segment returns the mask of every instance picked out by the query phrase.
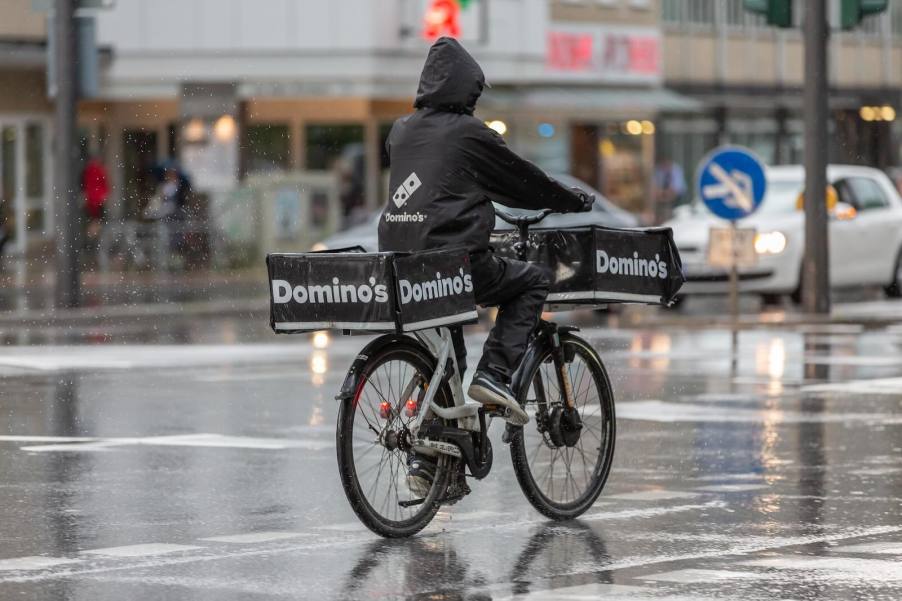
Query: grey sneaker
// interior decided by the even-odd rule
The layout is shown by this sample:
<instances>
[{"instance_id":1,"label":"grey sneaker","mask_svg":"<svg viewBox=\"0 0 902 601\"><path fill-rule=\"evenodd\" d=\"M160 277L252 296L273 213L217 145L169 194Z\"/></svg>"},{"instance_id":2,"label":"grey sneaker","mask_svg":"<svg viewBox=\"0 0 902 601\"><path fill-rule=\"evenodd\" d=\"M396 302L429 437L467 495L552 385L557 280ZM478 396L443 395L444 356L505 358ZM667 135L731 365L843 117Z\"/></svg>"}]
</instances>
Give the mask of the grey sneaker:
<instances>
[{"instance_id":1,"label":"grey sneaker","mask_svg":"<svg viewBox=\"0 0 902 601\"><path fill-rule=\"evenodd\" d=\"M435 476L436 466L434 462L423 456L412 453L408 456L408 472L406 480L408 488L412 494L420 498L424 498L429 494Z\"/></svg>"},{"instance_id":2,"label":"grey sneaker","mask_svg":"<svg viewBox=\"0 0 902 601\"><path fill-rule=\"evenodd\" d=\"M494 377L489 372L478 371L474 376L467 393L470 398L485 405L496 405L502 409L505 420L514 425L524 425L529 422L529 416L520 405L515 398L509 387Z\"/></svg>"}]
</instances>

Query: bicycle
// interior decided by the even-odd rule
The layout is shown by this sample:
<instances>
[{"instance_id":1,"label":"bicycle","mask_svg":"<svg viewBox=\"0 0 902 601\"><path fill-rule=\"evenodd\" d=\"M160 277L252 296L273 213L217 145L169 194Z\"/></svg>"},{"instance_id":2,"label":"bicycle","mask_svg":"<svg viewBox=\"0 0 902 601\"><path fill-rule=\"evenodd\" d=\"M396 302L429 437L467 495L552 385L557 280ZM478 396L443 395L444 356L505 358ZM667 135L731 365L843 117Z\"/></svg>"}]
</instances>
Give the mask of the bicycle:
<instances>
[{"instance_id":1,"label":"bicycle","mask_svg":"<svg viewBox=\"0 0 902 601\"><path fill-rule=\"evenodd\" d=\"M383 334L366 345L351 366L336 398L341 402L336 436L339 470L344 491L357 517L373 532L389 538L410 537L428 525L441 506L456 503L470 492L466 478L483 479L491 472L493 452L488 433L492 418L504 417L499 408L465 401L449 328L443 327L402 334ZM518 483L533 507L552 520L574 519L590 508L602 491L611 469L616 435L614 396L604 363L590 344L575 334L578 328L540 320L512 382L512 390L532 419L524 427L507 424L503 440L508 444ZM409 458L413 454L433 457L437 468L427 495L418 497L405 485ZM551 213L550 209L520 217L498 210L499 217L517 228L518 241L514 246L518 258L525 261L530 247L529 229Z\"/></svg>"}]
</instances>

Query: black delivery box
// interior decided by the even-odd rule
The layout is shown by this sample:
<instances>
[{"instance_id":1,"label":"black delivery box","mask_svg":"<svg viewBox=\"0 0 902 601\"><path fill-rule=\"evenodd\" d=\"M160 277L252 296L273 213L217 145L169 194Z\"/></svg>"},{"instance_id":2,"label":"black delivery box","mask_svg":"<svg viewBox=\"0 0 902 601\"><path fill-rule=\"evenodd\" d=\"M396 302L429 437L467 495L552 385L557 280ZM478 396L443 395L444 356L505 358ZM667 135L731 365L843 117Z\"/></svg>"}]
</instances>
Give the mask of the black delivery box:
<instances>
[{"instance_id":1,"label":"black delivery box","mask_svg":"<svg viewBox=\"0 0 902 601\"><path fill-rule=\"evenodd\" d=\"M330 329L373 332L401 332L473 322L477 320L468 253L455 249L406 254L397 253L326 252L271 254L267 256L271 309L271 327L278 333L291 333Z\"/></svg>"},{"instance_id":2,"label":"black delivery box","mask_svg":"<svg viewBox=\"0 0 902 601\"><path fill-rule=\"evenodd\" d=\"M530 229L528 257L530 261L547 266L553 274L554 282L546 301L550 309L566 309L568 305L620 303L671 304L684 281L681 262L670 228L626 229L587 226L559 229ZM514 245L519 239L516 230L499 230L492 233L491 245L499 256L516 258Z\"/></svg>"}]
</instances>

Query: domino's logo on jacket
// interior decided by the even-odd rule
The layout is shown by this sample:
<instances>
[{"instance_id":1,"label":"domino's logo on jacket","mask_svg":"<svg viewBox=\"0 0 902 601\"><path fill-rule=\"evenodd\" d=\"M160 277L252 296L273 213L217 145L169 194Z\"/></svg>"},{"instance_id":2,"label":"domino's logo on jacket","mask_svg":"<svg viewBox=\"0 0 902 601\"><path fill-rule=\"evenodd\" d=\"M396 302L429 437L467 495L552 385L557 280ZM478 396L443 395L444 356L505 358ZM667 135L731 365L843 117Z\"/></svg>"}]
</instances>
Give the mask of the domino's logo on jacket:
<instances>
[{"instance_id":1,"label":"domino's logo on jacket","mask_svg":"<svg viewBox=\"0 0 902 601\"><path fill-rule=\"evenodd\" d=\"M415 172L412 172L405 180L402 185L397 188L392 197L393 201L398 208L400 208L406 203L408 199L421 185L421 181Z\"/></svg>"}]
</instances>

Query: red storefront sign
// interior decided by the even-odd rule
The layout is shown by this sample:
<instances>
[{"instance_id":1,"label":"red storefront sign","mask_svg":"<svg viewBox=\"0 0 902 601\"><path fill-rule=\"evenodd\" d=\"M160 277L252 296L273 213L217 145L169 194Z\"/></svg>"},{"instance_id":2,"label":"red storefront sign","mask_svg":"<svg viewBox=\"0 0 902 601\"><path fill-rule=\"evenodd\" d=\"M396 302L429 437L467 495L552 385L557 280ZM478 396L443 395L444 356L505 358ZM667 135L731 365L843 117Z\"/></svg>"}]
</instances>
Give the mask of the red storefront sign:
<instances>
[{"instance_id":1,"label":"red storefront sign","mask_svg":"<svg viewBox=\"0 0 902 601\"><path fill-rule=\"evenodd\" d=\"M619 33L613 30L599 29L589 29L575 30L553 30L548 34L546 60L546 67L549 72L563 74L573 74L596 75L604 79L641 79L660 76L660 39L657 33Z\"/></svg>"}]
</instances>

